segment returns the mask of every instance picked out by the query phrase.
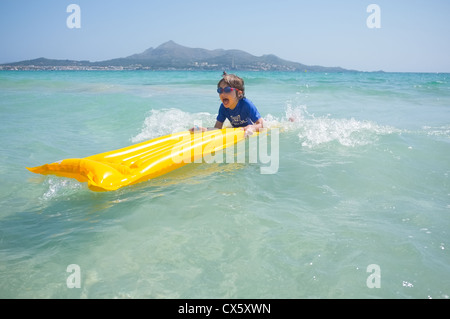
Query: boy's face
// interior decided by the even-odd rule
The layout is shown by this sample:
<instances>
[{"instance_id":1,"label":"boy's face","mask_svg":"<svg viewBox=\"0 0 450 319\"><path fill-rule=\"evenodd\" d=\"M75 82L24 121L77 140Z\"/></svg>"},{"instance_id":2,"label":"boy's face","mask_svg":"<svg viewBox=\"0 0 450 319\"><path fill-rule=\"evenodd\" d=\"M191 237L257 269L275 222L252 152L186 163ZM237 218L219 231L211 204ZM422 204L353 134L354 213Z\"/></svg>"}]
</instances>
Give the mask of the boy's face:
<instances>
[{"instance_id":1,"label":"boy's face","mask_svg":"<svg viewBox=\"0 0 450 319\"><path fill-rule=\"evenodd\" d=\"M225 108L234 109L238 103L239 102L238 95L238 91L236 90L232 90L232 91L228 93L222 92L219 96ZM223 83L221 83L219 87L224 88L228 86L227 84Z\"/></svg>"}]
</instances>

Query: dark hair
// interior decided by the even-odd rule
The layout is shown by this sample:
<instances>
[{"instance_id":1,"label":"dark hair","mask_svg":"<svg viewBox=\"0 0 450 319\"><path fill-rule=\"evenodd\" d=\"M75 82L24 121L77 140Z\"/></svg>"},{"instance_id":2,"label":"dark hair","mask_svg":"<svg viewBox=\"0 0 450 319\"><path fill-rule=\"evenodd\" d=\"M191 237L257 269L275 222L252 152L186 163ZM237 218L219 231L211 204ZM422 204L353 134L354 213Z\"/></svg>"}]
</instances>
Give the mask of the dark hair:
<instances>
[{"instance_id":1,"label":"dark hair","mask_svg":"<svg viewBox=\"0 0 450 319\"><path fill-rule=\"evenodd\" d=\"M244 80L241 78L233 74L227 74L224 70L222 77L223 78L219 81L217 86L220 87L221 84L224 83L228 86L239 90L243 93L238 94L239 99L241 99L245 97L245 89Z\"/></svg>"}]
</instances>

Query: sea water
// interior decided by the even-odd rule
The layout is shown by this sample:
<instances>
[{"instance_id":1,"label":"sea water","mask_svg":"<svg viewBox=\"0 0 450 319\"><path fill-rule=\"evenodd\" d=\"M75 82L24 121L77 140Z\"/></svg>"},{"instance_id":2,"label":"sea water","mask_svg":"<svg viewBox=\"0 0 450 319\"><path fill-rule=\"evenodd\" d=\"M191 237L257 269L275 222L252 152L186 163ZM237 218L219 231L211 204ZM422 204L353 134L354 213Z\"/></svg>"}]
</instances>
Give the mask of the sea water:
<instances>
[{"instance_id":1,"label":"sea water","mask_svg":"<svg viewBox=\"0 0 450 319\"><path fill-rule=\"evenodd\" d=\"M85 157L187 129L200 122L213 127L220 102L216 90L221 72L86 71L58 72L17 72L1 71L0 76L0 298L434 298L441 299L450 297L450 74L235 72L245 80L247 97L257 106L268 127L279 130L279 167L271 174L261 174L262 163L192 163L158 178L110 192L95 192L73 179L33 174L25 169L66 158Z\"/></svg>"}]
</instances>

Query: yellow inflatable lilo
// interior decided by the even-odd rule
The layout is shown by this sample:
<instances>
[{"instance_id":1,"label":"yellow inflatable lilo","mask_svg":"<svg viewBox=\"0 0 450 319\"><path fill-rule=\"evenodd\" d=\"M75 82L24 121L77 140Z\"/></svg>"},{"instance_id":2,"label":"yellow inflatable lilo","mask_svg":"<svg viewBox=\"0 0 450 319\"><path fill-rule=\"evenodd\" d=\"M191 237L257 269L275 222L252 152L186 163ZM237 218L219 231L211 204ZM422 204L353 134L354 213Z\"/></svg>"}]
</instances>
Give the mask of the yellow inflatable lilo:
<instances>
[{"instance_id":1,"label":"yellow inflatable lilo","mask_svg":"<svg viewBox=\"0 0 450 319\"><path fill-rule=\"evenodd\" d=\"M94 191L113 191L125 186L140 182L163 175L186 164L195 162L237 143L245 138L245 132L240 128L228 128L203 132L193 133L185 131L157 138L120 149L82 158L65 159L57 162L27 169L35 173L46 175L51 174L64 177L74 178L81 182L87 182L90 189Z\"/></svg>"}]
</instances>

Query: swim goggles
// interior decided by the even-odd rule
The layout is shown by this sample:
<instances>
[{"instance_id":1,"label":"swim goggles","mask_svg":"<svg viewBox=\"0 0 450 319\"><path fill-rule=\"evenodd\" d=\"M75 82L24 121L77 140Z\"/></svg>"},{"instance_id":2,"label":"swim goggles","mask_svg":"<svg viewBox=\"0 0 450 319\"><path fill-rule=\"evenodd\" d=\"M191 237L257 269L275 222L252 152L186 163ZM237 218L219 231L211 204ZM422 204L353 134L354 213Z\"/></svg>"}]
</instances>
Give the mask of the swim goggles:
<instances>
[{"instance_id":1,"label":"swim goggles","mask_svg":"<svg viewBox=\"0 0 450 319\"><path fill-rule=\"evenodd\" d=\"M222 92L228 93L232 92L234 90L239 91L238 89L230 87L227 87L223 88L219 87L217 90L217 91L219 94L224 93Z\"/></svg>"}]
</instances>

